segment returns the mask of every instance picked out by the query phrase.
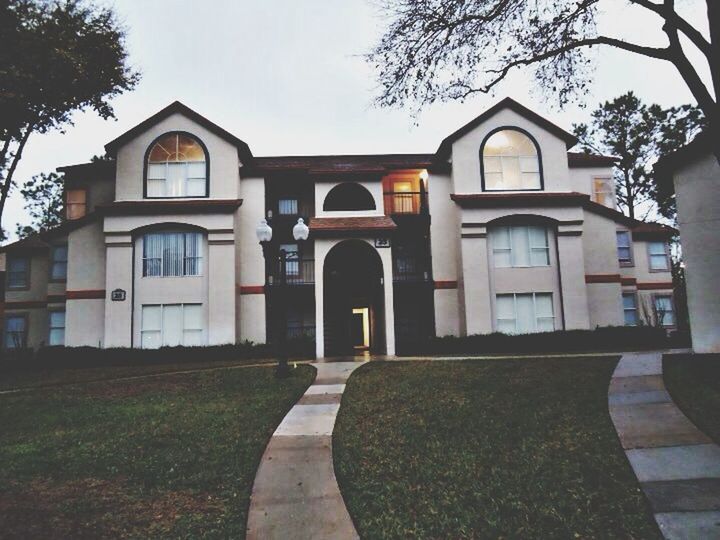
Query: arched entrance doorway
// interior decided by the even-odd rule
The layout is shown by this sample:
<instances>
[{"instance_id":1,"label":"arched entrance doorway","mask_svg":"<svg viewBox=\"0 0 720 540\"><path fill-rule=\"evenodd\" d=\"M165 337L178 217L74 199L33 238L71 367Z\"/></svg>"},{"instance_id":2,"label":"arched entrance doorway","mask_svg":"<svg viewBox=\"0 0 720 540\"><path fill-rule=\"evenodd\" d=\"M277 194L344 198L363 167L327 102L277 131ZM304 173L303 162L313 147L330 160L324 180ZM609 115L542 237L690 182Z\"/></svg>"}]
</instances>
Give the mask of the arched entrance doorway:
<instances>
[{"instance_id":1,"label":"arched entrance doorway","mask_svg":"<svg viewBox=\"0 0 720 540\"><path fill-rule=\"evenodd\" d=\"M325 356L347 355L365 351L377 353L385 352L385 321L383 277L382 261L373 247L361 240L346 240L334 246L326 256L323 269L324 295L324 334Z\"/></svg>"}]
</instances>

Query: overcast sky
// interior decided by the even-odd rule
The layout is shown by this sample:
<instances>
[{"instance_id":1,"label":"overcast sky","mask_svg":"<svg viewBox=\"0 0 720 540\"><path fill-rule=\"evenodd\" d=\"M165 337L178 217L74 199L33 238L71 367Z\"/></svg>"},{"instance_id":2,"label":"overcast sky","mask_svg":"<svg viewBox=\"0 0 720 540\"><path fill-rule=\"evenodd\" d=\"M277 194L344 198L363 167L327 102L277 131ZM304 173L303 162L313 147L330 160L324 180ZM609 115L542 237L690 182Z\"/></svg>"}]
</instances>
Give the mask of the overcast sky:
<instances>
[{"instance_id":1,"label":"overcast sky","mask_svg":"<svg viewBox=\"0 0 720 540\"><path fill-rule=\"evenodd\" d=\"M568 130L574 122L587 121L590 107L633 89L644 100L668 106L694 102L681 79L668 64L609 49L602 49L590 93L580 103L558 110L552 101L545 101L531 80L517 72L503 83L494 96L479 96L464 103L441 104L427 109L415 120L407 109L376 109L371 103L377 89L373 73L362 57L377 40L385 24L371 0L207 0L118 0L111 2L127 28L131 63L144 74L137 89L114 100L117 120L104 121L92 113L79 114L65 132L31 136L15 178L20 182L63 165L85 162L94 154L102 154L104 144L177 99L247 142L255 155L354 153L433 152L444 137L504 96L508 95ZM608 1L600 26L613 25L613 34L648 45L665 45L658 18L620 1ZM10 197L2 223L12 233L17 222L27 222L19 192ZM677 0L682 13L705 31L703 1Z\"/></svg>"}]
</instances>

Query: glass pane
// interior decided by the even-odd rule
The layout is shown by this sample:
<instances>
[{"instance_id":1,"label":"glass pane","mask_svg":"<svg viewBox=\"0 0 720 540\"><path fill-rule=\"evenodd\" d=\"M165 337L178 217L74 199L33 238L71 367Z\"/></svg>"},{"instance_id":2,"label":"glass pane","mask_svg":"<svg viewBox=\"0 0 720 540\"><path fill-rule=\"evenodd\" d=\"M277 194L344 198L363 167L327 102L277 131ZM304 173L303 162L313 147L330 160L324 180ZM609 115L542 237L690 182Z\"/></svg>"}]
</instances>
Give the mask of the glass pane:
<instances>
[{"instance_id":1,"label":"glass pane","mask_svg":"<svg viewBox=\"0 0 720 540\"><path fill-rule=\"evenodd\" d=\"M554 315L553 311L552 294L550 293L539 293L535 295L535 313L537 318L552 318Z\"/></svg>"},{"instance_id":2,"label":"glass pane","mask_svg":"<svg viewBox=\"0 0 720 540\"><path fill-rule=\"evenodd\" d=\"M58 329L51 329L49 332L48 344L51 346L60 346L64 345L64 337L65 331L63 327Z\"/></svg>"},{"instance_id":3,"label":"glass pane","mask_svg":"<svg viewBox=\"0 0 720 540\"><path fill-rule=\"evenodd\" d=\"M205 155L203 150L199 143L193 139L185 135L178 135L178 151L177 155L179 160L186 161L205 161Z\"/></svg>"},{"instance_id":4,"label":"glass pane","mask_svg":"<svg viewBox=\"0 0 720 540\"><path fill-rule=\"evenodd\" d=\"M177 134L167 134L157 141L153 147L149 155L149 162L164 162L175 158L177 147Z\"/></svg>"},{"instance_id":5,"label":"glass pane","mask_svg":"<svg viewBox=\"0 0 720 540\"><path fill-rule=\"evenodd\" d=\"M650 265L651 269L656 270L668 270L668 263L667 258L664 253L663 255L651 255L650 261Z\"/></svg>"},{"instance_id":6,"label":"glass pane","mask_svg":"<svg viewBox=\"0 0 720 540\"><path fill-rule=\"evenodd\" d=\"M298 201L295 199L280 199L278 205L278 210L281 215L298 215Z\"/></svg>"},{"instance_id":7,"label":"glass pane","mask_svg":"<svg viewBox=\"0 0 720 540\"><path fill-rule=\"evenodd\" d=\"M201 265L202 260L201 245L201 233L185 233L185 258L184 275L189 276L196 276L201 275L202 270Z\"/></svg>"},{"instance_id":8,"label":"glass pane","mask_svg":"<svg viewBox=\"0 0 720 540\"><path fill-rule=\"evenodd\" d=\"M181 233L166 233L162 235L163 237L163 245L162 276L182 276L183 274L184 235Z\"/></svg>"},{"instance_id":9,"label":"glass pane","mask_svg":"<svg viewBox=\"0 0 720 540\"><path fill-rule=\"evenodd\" d=\"M202 197L207 195L206 189L207 185L205 179L201 178L202 179L187 179L187 185L186 196L191 197Z\"/></svg>"},{"instance_id":10,"label":"glass pane","mask_svg":"<svg viewBox=\"0 0 720 540\"><path fill-rule=\"evenodd\" d=\"M159 348L161 345L160 341L161 335L160 331L142 331L141 336L142 348Z\"/></svg>"},{"instance_id":11,"label":"glass pane","mask_svg":"<svg viewBox=\"0 0 720 540\"><path fill-rule=\"evenodd\" d=\"M65 328L65 311L58 311L56 312L50 312L50 326L53 328Z\"/></svg>"},{"instance_id":12,"label":"glass pane","mask_svg":"<svg viewBox=\"0 0 720 540\"><path fill-rule=\"evenodd\" d=\"M532 333L535 329L535 316L533 306L533 299L531 294L518 294L516 297L517 325L517 329L518 333Z\"/></svg>"},{"instance_id":13,"label":"glass pane","mask_svg":"<svg viewBox=\"0 0 720 540\"><path fill-rule=\"evenodd\" d=\"M629 237L629 233L627 232L617 232L617 243L618 247L629 247L630 243Z\"/></svg>"},{"instance_id":14,"label":"glass pane","mask_svg":"<svg viewBox=\"0 0 720 540\"><path fill-rule=\"evenodd\" d=\"M6 332L25 332L25 317L11 317L6 318Z\"/></svg>"},{"instance_id":15,"label":"glass pane","mask_svg":"<svg viewBox=\"0 0 720 540\"><path fill-rule=\"evenodd\" d=\"M206 172L206 166L205 162L192 162L187 164L187 172L188 178L201 179L205 180Z\"/></svg>"},{"instance_id":16,"label":"glass pane","mask_svg":"<svg viewBox=\"0 0 720 540\"><path fill-rule=\"evenodd\" d=\"M665 248L665 244L662 242L651 242L649 245L649 250L650 254L655 255L661 255L665 256L666 253Z\"/></svg>"},{"instance_id":17,"label":"glass pane","mask_svg":"<svg viewBox=\"0 0 720 540\"><path fill-rule=\"evenodd\" d=\"M492 136L488 138L483 148L483 155L518 156L537 156L537 152L535 146L529 137L522 132L512 129L497 131Z\"/></svg>"},{"instance_id":18,"label":"glass pane","mask_svg":"<svg viewBox=\"0 0 720 540\"><path fill-rule=\"evenodd\" d=\"M202 319L202 304L184 304L183 313L184 318L183 327L186 330L202 330L204 325Z\"/></svg>"},{"instance_id":19,"label":"glass pane","mask_svg":"<svg viewBox=\"0 0 720 540\"><path fill-rule=\"evenodd\" d=\"M165 163L160 164L148 164L147 175L148 180L164 180L167 172Z\"/></svg>"},{"instance_id":20,"label":"glass pane","mask_svg":"<svg viewBox=\"0 0 720 540\"><path fill-rule=\"evenodd\" d=\"M57 262L52 264L51 277L53 279L66 279L67 271L67 262Z\"/></svg>"},{"instance_id":21,"label":"glass pane","mask_svg":"<svg viewBox=\"0 0 720 540\"><path fill-rule=\"evenodd\" d=\"M547 318L543 317L537 319L537 332L549 332L555 330L554 322L554 318Z\"/></svg>"},{"instance_id":22,"label":"glass pane","mask_svg":"<svg viewBox=\"0 0 720 540\"><path fill-rule=\"evenodd\" d=\"M155 330L159 331L161 328L161 306L157 305L146 305L142 307L142 317L141 327L143 331L151 330Z\"/></svg>"},{"instance_id":23,"label":"glass pane","mask_svg":"<svg viewBox=\"0 0 720 540\"><path fill-rule=\"evenodd\" d=\"M506 334L512 334L516 333L515 320L498 320L497 325L497 331Z\"/></svg>"},{"instance_id":24,"label":"glass pane","mask_svg":"<svg viewBox=\"0 0 720 540\"><path fill-rule=\"evenodd\" d=\"M494 157L486 156L484 159L484 173L498 173L502 171L501 162L499 157Z\"/></svg>"},{"instance_id":25,"label":"glass pane","mask_svg":"<svg viewBox=\"0 0 720 540\"><path fill-rule=\"evenodd\" d=\"M634 294L623 294L623 308L626 309L636 309L636 298Z\"/></svg>"},{"instance_id":26,"label":"glass pane","mask_svg":"<svg viewBox=\"0 0 720 540\"><path fill-rule=\"evenodd\" d=\"M521 170L520 172L519 158L515 157L501 157L502 165L502 170L503 180L502 178L503 189L521 189L522 187Z\"/></svg>"},{"instance_id":27,"label":"glass pane","mask_svg":"<svg viewBox=\"0 0 720 540\"><path fill-rule=\"evenodd\" d=\"M529 231L530 245L537 248L539 247L544 248L548 247L548 241L546 229L543 227L533 226L529 226Z\"/></svg>"},{"instance_id":28,"label":"glass pane","mask_svg":"<svg viewBox=\"0 0 720 540\"><path fill-rule=\"evenodd\" d=\"M497 268L501 268L512 267L512 253L510 249L505 249L501 250L494 250L494 266Z\"/></svg>"},{"instance_id":29,"label":"glass pane","mask_svg":"<svg viewBox=\"0 0 720 540\"><path fill-rule=\"evenodd\" d=\"M496 190L503 189L502 178L502 173L487 173L486 171L485 175L485 186L487 190Z\"/></svg>"},{"instance_id":30,"label":"glass pane","mask_svg":"<svg viewBox=\"0 0 720 540\"><path fill-rule=\"evenodd\" d=\"M26 272L28 264L28 260L23 258L11 258L8 263L8 272Z\"/></svg>"},{"instance_id":31,"label":"glass pane","mask_svg":"<svg viewBox=\"0 0 720 540\"><path fill-rule=\"evenodd\" d=\"M86 200L86 190L82 189L76 189L72 190L67 190L67 202L75 204L85 204Z\"/></svg>"},{"instance_id":32,"label":"glass pane","mask_svg":"<svg viewBox=\"0 0 720 540\"><path fill-rule=\"evenodd\" d=\"M637 325L637 311L633 309L626 309L624 312L624 321L625 325L632 326Z\"/></svg>"},{"instance_id":33,"label":"glass pane","mask_svg":"<svg viewBox=\"0 0 720 540\"><path fill-rule=\"evenodd\" d=\"M67 262L67 246L57 246L53 248L53 260L57 262Z\"/></svg>"},{"instance_id":34,"label":"glass pane","mask_svg":"<svg viewBox=\"0 0 720 540\"><path fill-rule=\"evenodd\" d=\"M494 248L501 248L510 249L510 233L508 227L496 227L491 230L491 234L492 244Z\"/></svg>"},{"instance_id":35,"label":"glass pane","mask_svg":"<svg viewBox=\"0 0 720 540\"><path fill-rule=\"evenodd\" d=\"M664 326L669 326L674 324L674 318L672 302L671 298L666 296L655 297L655 308L659 323Z\"/></svg>"},{"instance_id":36,"label":"glass pane","mask_svg":"<svg viewBox=\"0 0 720 540\"><path fill-rule=\"evenodd\" d=\"M165 196L170 197L177 197L184 196L184 188L187 176L187 167L185 163L169 163L166 184L166 191Z\"/></svg>"},{"instance_id":37,"label":"glass pane","mask_svg":"<svg viewBox=\"0 0 720 540\"><path fill-rule=\"evenodd\" d=\"M177 346L182 344L183 340L183 320L182 305L177 304L175 305L164 305L162 318L163 326L163 346Z\"/></svg>"},{"instance_id":38,"label":"glass pane","mask_svg":"<svg viewBox=\"0 0 720 540\"><path fill-rule=\"evenodd\" d=\"M512 244L512 252L513 266L530 266L529 243L528 228L524 226L516 226L511 228Z\"/></svg>"},{"instance_id":39,"label":"glass pane","mask_svg":"<svg viewBox=\"0 0 720 540\"><path fill-rule=\"evenodd\" d=\"M537 157L533 156L529 157L520 157L520 170L524 173L539 173L539 163Z\"/></svg>"},{"instance_id":40,"label":"glass pane","mask_svg":"<svg viewBox=\"0 0 720 540\"><path fill-rule=\"evenodd\" d=\"M497 319L515 319L515 315L514 300L513 295L497 295L496 299L496 303Z\"/></svg>"},{"instance_id":41,"label":"glass pane","mask_svg":"<svg viewBox=\"0 0 720 540\"><path fill-rule=\"evenodd\" d=\"M619 247L618 250L618 257L621 262L631 262L630 248L626 247Z\"/></svg>"},{"instance_id":42,"label":"glass pane","mask_svg":"<svg viewBox=\"0 0 720 540\"><path fill-rule=\"evenodd\" d=\"M147 197L161 197L165 196L165 180L147 180Z\"/></svg>"},{"instance_id":43,"label":"glass pane","mask_svg":"<svg viewBox=\"0 0 720 540\"><path fill-rule=\"evenodd\" d=\"M550 264L549 259L549 249L545 248L532 248L530 255L530 260L531 266L537 267L538 266L547 266Z\"/></svg>"}]
</instances>

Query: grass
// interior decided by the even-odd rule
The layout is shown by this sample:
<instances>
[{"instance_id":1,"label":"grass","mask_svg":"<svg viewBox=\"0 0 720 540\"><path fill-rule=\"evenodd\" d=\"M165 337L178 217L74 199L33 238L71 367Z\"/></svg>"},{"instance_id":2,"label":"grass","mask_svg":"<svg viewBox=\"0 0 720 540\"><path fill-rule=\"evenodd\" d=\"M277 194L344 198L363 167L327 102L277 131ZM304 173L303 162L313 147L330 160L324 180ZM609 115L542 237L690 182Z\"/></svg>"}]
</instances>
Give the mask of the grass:
<instances>
[{"instance_id":1,"label":"grass","mask_svg":"<svg viewBox=\"0 0 720 540\"><path fill-rule=\"evenodd\" d=\"M664 355L663 362L664 382L674 401L680 408L699 428L720 445L720 354L702 354L696 355L684 354L682 355Z\"/></svg>"},{"instance_id":2,"label":"grass","mask_svg":"<svg viewBox=\"0 0 720 540\"><path fill-rule=\"evenodd\" d=\"M264 448L278 423L311 382L315 372L310 366L299 366L288 379L277 382L270 367L219 370L136 380L83 384L0 396L0 512L3 538L213 538L244 537L251 486Z\"/></svg>"},{"instance_id":3,"label":"grass","mask_svg":"<svg viewBox=\"0 0 720 540\"><path fill-rule=\"evenodd\" d=\"M590 359L571 358L491 361L381 362L365 365L351 376L342 403L333 439L336 474L347 506L362 538L660 538L659 531L622 450L608 414L607 389L618 357L602 357Z\"/></svg>"},{"instance_id":4,"label":"grass","mask_svg":"<svg viewBox=\"0 0 720 540\"><path fill-rule=\"evenodd\" d=\"M37 388L74 383L93 382L128 377L205 369L210 369L269 363L274 363L275 359L259 359L255 360L243 359L236 360L215 361L211 363L201 360L194 362L187 362L141 365L70 368L54 368L19 370L0 370L0 391L24 388Z\"/></svg>"}]
</instances>

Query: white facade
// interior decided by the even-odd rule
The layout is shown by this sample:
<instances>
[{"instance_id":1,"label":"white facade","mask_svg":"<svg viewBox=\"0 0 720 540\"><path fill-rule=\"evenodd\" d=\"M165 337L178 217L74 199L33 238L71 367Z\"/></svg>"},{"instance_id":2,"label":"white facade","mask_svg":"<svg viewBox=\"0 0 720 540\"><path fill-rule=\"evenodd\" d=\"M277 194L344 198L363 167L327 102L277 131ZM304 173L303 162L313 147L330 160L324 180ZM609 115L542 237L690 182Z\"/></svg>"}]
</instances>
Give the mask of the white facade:
<instances>
[{"instance_id":1,"label":"white facade","mask_svg":"<svg viewBox=\"0 0 720 540\"><path fill-rule=\"evenodd\" d=\"M336 354L347 345L393 355L404 341L432 335L465 335L503 331L517 332L591 328L632 322L627 294L672 297L670 270L650 271L649 243L667 241L668 229L631 220L615 210L611 194L602 195L602 181L611 177L611 158L567 153L575 138L512 100L503 101L444 140L436 154L341 156L254 157L245 143L177 102L107 145L114 162L65 168L68 192L80 190L84 216L44 235L6 247L5 329L34 347L48 344L49 326L60 324L61 316L49 317L50 311L64 312L66 346L134 347L187 344L217 345L270 339L279 313L291 337L314 338L316 355ZM49 280L52 246L68 244L67 278L60 283ZM271 218L274 234L267 265L254 230L262 218ZM616 234L619 229L632 237L632 265L619 263ZM310 239L301 245L289 233L298 216L310 223ZM291 250L284 271L288 285L280 287L276 249ZM152 248L150 236L167 238ZM642 318L637 300L637 322Z\"/></svg>"}]
</instances>

